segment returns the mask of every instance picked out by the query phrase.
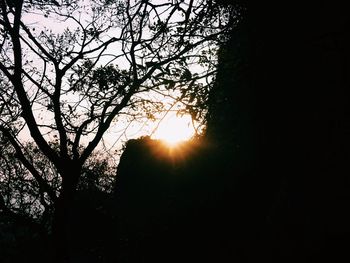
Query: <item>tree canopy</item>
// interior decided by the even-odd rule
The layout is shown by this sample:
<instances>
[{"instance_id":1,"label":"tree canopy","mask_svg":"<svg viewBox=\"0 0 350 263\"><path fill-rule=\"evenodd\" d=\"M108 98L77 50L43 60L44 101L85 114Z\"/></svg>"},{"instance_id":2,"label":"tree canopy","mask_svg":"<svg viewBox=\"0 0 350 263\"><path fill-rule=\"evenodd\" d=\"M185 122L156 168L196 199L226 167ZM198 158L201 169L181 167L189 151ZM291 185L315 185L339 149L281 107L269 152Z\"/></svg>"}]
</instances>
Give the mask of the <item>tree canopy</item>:
<instances>
[{"instance_id":1,"label":"tree canopy","mask_svg":"<svg viewBox=\"0 0 350 263\"><path fill-rule=\"evenodd\" d=\"M56 245L64 243L69 212L69 204L84 172L83 166L102 140L106 130L122 121L130 122L137 118L154 118L155 114L167 109L161 99L168 96L175 103L182 102L183 110L189 112L195 120L201 118L212 80L216 70L216 53L218 45L225 39L225 33L240 20L239 10L221 8L215 1L205 0L140 1L136 0L120 1L98 0L80 1L62 0L58 1L24 0L15 1L1 0L0 5L0 114L0 126L1 138L12 151L2 154L4 162L10 158L19 160L35 183L42 201L42 205L51 204L54 208L53 233L57 236ZM28 129L31 138L26 138L21 131ZM59 178L55 181L48 174L53 174Z\"/></svg>"}]
</instances>

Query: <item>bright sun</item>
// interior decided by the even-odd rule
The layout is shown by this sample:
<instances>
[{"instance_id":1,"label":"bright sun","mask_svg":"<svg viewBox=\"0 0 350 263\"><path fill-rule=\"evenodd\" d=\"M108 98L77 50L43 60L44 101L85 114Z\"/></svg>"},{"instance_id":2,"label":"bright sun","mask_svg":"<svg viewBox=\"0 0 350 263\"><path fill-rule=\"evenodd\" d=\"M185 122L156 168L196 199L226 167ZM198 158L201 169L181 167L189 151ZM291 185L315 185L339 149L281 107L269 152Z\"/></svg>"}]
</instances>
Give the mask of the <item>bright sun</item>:
<instances>
[{"instance_id":1,"label":"bright sun","mask_svg":"<svg viewBox=\"0 0 350 263\"><path fill-rule=\"evenodd\" d=\"M161 122L159 126L155 132L152 136L153 139L157 139L162 140L166 142L171 145L174 145L182 141L188 140L193 136L195 132L194 128L192 124L191 116L187 115L181 116L176 116L176 112L168 116L163 120Z\"/></svg>"}]
</instances>

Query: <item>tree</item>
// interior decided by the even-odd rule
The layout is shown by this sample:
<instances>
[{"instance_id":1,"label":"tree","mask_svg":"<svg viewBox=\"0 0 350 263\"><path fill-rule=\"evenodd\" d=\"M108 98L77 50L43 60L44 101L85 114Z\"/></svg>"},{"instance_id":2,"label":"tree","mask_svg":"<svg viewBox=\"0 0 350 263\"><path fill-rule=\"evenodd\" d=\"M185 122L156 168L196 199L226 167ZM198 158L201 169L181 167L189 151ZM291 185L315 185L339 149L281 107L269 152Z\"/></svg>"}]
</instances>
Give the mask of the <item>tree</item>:
<instances>
[{"instance_id":1,"label":"tree","mask_svg":"<svg viewBox=\"0 0 350 263\"><path fill-rule=\"evenodd\" d=\"M54 205L47 194L41 189L33 176L16 158L16 152L5 137L0 137L0 146L2 150L0 154L0 233L0 244L3 249L2 260L19 262L25 259L30 261L43 259L47 256L44 252L39 259L34 248L38 246L42 247L47 245L51 226ZM111 193L115 176L115 169L114 164L106 153L95 151L88 159L83 166L75 198L72 200L74 208L74 217L71 223L75 224L73 236L78 236L79 231L89 226L89 230L88 238L84 238L87 244L94 245L91 241L94 233L102 226L106 228L111 225L106 221L96 227L96 223L99 215L112 219L108 205L112 199ZM32 142L28 142L23 148L27 159L35 160L35 167L43 176L45 180L56 193L60 191L61 179L54 167ZM83 215L90 217L88 221ZM55 141L49 144L55 145Z\"/></svg>"},{"instance_id":2,"label":"tree","mask_svg":"<svg viewBox=\"0 0 350 263\"><path fill-rule=\"evenodd\" d=\"M105 0L75 1L66 0L49 2L36 0L28 1L20 1L0 0L0 72L2 80L0 84L0 132L16 151L14 155L32 175L41 194L45 195L53 205L54 211L52 227L54 240L54 247L58 256L68 256L67 244L73 198L81 176L84 164L103 139L105 132L120 119L148 116L165 106L159 102L159 95L171 96L177 101L181 101L189 111L191 105L197 104L206 97L208 86L205 81L209 82L215 71L215 57L216 43L221 40L227 28L227 14L211 1L200 0L159 2L155 1L109 1ZM29 130L31 139L40 152L55 170L60 179L59 190L54 189L36 163L36 158L29 159L25 152L23 138L19 132L25 128ZM146 94L157 95L157 99L153 99ZM198 111L192 110L194 117L198 117ZM58 143L52 144L53 139Z\"/></svg>"}]
</instances>

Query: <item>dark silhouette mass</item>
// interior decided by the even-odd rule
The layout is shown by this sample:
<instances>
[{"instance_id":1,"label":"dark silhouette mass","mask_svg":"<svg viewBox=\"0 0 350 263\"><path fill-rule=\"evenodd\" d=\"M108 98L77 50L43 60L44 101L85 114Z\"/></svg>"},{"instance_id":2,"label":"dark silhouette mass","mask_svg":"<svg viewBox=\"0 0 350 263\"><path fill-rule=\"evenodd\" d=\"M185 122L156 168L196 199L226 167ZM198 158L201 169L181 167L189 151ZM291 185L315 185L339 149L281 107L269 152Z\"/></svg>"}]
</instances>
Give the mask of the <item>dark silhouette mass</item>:
<instances>
[{"instance_id":1,"label":"dark silhouette mass","mask_svg":"<svg viewBox=\"0 0 350 263\"><path fill-rule=\"evenodd\" d=\"M188 156L191 160L205 158L184 169L181 174L193 176L195 185L188 181L181 182L182 187L191 189L185 199L190 211L196 210L196 216L192 215L183 221L177 220L173 228L176 234L182 233L181 241L192 239L191 246L186 248L176 244L177 253L184 262L188 259L185 255L195 258L227 258L237 262L253 262L259 260L282 262L312 262L324 259L331 261L348 258L349 232L347 207L349 203L349 106L349 21L342 1L328 1L302 3L294 2L290 5L268 1L260 2L242 1L244 18L221 49L219 59L219 70L209 101L208 124L205 139L216 146L201 152L196 157ZM152 189L149 197L162 193L166 189L166 181L172 168L163 169L165 164L152 157L146 164L138 163L139 158L149 157L147 142L139 140L140 148L127 147L128 156L121 160L120 167L131 167L118 170L121 188L129 186L139 193L146 193L133 186L135 175L146 179L148 184L139 184L142 189ZM157 198L155 203L145 200L141 194L134 207L129 205L130 210L140 207L152 216L163 216L167 215L165 203L161 205L162 209L148 209L165 198ZM155 248L176 239L175 234L157 237ZM160 219L154 223L160 227L167 225L166 220ZM179 209L175 216L188 215L188 211ZM201 198L196 191L198 185L203 187ZM131 171L130 176L122 171ZM160 179L156 178L161 174L165 175ZM181 224L188 226L195 234ZM204 204L200 205L200 200L205 200ZM127 197L123 202L128 205ZM155 252L148 258L154 258ZM180 196L182 191L175 191Z\"/></svg>"},{"instance_id":2,"label":"dark silhouette mass","mask_svg":"<svg viewBox=\"0 0 350 263\"><path fill-rule=\"evenodd\" d=\"M237 6L241 19L232 18L232 23L236 23L219 49L216 79L205 104L207 125L203 135L188 142L172 148L159 141L144 137L127 141L117 170L113 193L106 193L96 188L80 189L72 200L69 244L71 259L77 262L197 262L207 261L218 262L317 262L322 260L337 262L349 260L350 231L348 207L350 200L350 136L349 47L350 21L344 1L295 1L288 3L281 1L217 0L221 7ZM23 257L12 255L14 248L35 258L35 248L47 243L32 233L33 229L14 219L8 212L0 221L0 230L10 234L12 225L26 229L13 234L16 238L27 231L30 245L14 243L11 235L0 236L0 245L10 252L1 257L23 262ZM5 212L0 198L0 211ZM50 258L49 252L43 258Z\"/></svg>"},{"instance_id":3,"label":"dark silhouette mass","mask_svg":"<svg viewBox=\"0 0 350 263\"><path fill-rule=\"evenodd\" d=\"M215 51L228 28L225 10L220 10L211 0L187 1L109 1L78 1L62 0L56 1L2 0L0 4L0 126L1 145L6 149L0 154L0 186L1 214L17 215L43 227L50 240L49 245L55 262L70 262L76 260L75 223L76 208L75 203L82 185L89 186L93 180L97 188L108 189L107 185L99 185L105 174L97 172L96 179L85 169L96 170L92 163L96 151L104 147L105 133L115 127L125 133L134 121L143 122L167 111L179 101L187 105L178 110L191 112L200 119L202 113L195 107L205 98L209 83L202 84L215 75ZM161 100L170 96L174 102L166 103ZM30 249L38 257L42 255L37 249ZM194 71L192 66L201 64L202 68ZM103 155L106 160L112 150Z\"/></svg>"}]
</instances>

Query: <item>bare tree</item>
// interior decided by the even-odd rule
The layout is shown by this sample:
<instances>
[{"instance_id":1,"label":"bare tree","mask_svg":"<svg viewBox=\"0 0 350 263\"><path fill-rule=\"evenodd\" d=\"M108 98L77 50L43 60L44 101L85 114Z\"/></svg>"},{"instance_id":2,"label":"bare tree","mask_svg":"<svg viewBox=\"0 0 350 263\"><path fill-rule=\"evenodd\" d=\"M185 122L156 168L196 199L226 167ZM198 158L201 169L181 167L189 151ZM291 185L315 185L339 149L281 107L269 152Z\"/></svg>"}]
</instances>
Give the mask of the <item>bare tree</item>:
<instances>
[{"instance_id":1,"label":"bare tree","mask_svg":"<svg viewBox=\"0 0 350 263\"><path fill-rule=\"evenodd\" d=\"M178 0L166 1L134 0L122 1L98 0L82 1L0 0L0 73L2 79L0 85L0 131L12 146L16 157L32 175L41 193L52 202L54 209L53 234L57 251L63 255L69 231L69 226L71 203L81 175L83 165L99 144L108 129L124 116L137 116L142 113L148 116L164 106L159 101L150 99L147 94L170 95L192 110L193 115L199 114L189 106L200 103L207 94L207 84L215 72L215 55L217 44L227 29L228 14L220 9L209 0ZM60 178L59 192L55 189L38 167L35 158L30 159L25 153L20 132L23 128L28 129L33 142L54 168ZM56 139L57 144L49 143Z\"/></svg>"}]
</instances>

